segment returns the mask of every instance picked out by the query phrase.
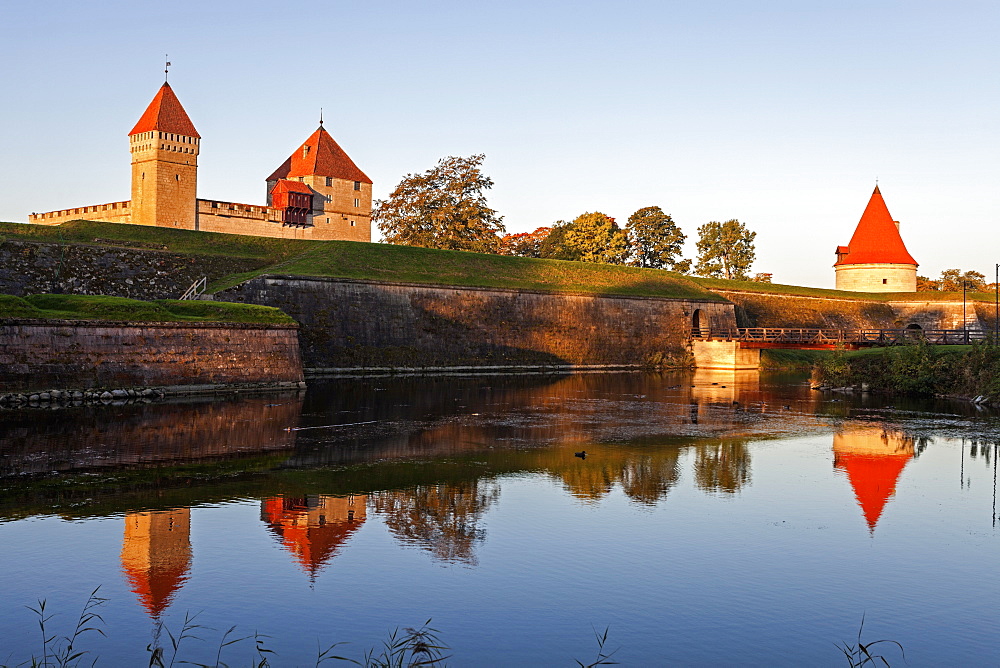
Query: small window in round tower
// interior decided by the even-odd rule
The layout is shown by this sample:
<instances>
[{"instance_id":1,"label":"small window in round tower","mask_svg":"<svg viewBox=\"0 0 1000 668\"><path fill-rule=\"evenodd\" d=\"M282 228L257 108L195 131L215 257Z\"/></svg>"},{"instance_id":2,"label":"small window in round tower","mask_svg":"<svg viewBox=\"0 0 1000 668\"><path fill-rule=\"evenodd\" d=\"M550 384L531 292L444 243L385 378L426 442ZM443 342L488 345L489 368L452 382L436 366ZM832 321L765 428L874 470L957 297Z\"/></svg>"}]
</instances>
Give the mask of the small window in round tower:
<instances>
[{"instance_id":1,"label":"small window in round tower","mask_svg":"<svg viewBox=\"0 0 1000 668\"><path fill-rule=\"evenodd\" d=\"M179 181L179 175L175 175L175 180L178 181Z\"/></svg>"},{"instance_id":2,"label":"small window in round tower","mask_svg":"<svg viewBox=\"0 0 1000 668\"><path fill-rule=\"evenodd\" d=\"M885 278L882 279L882 284L887 284L887 279Z\"/></svg>"}]
</instances>

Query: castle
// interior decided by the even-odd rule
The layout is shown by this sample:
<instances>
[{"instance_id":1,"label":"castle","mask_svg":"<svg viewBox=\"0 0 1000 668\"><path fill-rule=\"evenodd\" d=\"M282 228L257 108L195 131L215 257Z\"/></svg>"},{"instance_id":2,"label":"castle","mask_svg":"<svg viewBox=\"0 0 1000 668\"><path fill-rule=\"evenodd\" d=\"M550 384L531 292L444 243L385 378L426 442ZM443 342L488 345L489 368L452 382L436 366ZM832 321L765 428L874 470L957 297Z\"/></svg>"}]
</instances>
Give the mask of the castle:
<instances>
[{"instance_id":1,"label":"castle","mask_svg":"<svg viewBox=\"0 0 1000 668\"><path fill-rule=\"evenodd\" d=\"M917 263L907 250L900 235L899 222L893 220L877 185L852 237L847 246L838 246L836 250L837 260L834 265L836 274L836 290L872 292L916 292Z\"/></svg>"},{"instance_id":2,"label":"castle","mask_svg":"<svg viewBox=\"0 0 1000 668\"><path fill-rule=\"evenodd\" d=\"M74 220L90 220L268 237L371 241L372 182L357 166L320 123L319 127L285 162L266 179L266 205L245 204L197 198L197 162L201 144L201 137L169 84L165 81L129 134L131 158L131 200L30 214L29 223L55 225Z\"/></svg>"}]
</instances>

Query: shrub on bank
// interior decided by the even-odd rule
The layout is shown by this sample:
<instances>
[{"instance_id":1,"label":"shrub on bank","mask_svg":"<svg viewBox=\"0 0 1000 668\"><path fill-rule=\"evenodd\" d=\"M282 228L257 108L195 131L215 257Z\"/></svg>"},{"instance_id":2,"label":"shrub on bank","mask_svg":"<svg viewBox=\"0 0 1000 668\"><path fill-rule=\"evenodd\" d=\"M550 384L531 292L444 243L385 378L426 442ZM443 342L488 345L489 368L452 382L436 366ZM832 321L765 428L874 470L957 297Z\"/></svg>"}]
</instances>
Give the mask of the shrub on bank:
<instances>
[{"instance_id":1,"label":"shrub on bank","mask_svg":"<svg viewBox=\"0 0 1000 668\"><path fill-rule=\"evenodd\" d=\"M816 378L820 383L837 387L866 385L870 391L891 394L935 395L940 394L974 397L982 395L992 400L1000 399L1000 347L988 340L969 346L934 346L922 341L909 345L853 351L838 350L828 357L818 361L815 367Z\"/></svg>"}]
</instances>

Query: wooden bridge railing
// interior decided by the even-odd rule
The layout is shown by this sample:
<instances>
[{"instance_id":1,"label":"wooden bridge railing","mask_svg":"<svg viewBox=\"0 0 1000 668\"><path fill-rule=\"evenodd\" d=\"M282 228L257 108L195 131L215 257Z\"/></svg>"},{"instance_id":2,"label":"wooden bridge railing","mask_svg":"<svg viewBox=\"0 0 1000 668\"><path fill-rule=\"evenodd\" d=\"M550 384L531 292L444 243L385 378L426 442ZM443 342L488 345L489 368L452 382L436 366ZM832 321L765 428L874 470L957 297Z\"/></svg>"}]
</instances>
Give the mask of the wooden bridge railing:
<instances>
[{"instance_id":1,"label":"wooden bridge railing","mask_svg":"<svg viewBox=\"0 0 1000 668\"><path fill-rule=\"evenodd\" d=\"M954 330L884 329L822 329L800 328L758 328L712 329L693 329L692 334L694 339L735 341L755 343L822 345L851 344L865 346L883 346L914 343L921 340L931 344L969 344L989 338L990 333L979 330L960 329Z\"/></svg>"}]
</instances>

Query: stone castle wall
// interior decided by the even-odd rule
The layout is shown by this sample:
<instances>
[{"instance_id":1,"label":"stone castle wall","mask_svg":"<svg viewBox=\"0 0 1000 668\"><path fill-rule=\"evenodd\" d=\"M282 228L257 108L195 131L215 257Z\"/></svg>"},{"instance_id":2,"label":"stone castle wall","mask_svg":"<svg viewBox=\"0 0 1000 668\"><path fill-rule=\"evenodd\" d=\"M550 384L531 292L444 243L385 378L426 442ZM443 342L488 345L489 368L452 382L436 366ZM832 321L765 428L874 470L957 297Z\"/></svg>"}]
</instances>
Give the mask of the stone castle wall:
<instances>
[{"instance_id":1,"label":"stone castle wall","mask_svg":"<svg viewBox=\"0 0 1000 668\"><path fill-rule=\"evenodd\" d=\"M231 274L257 269L264 265L263 261L216 256L201 256L194 258L160 250L76 244L58 244L0 240L0 294L17 295L52 293L120 296L143 300L179 298L194 281L205 276L212 280Z\"/></svg>"},{"instance_id":2,"label":"stone castle wall","mask_svg":"<svg viewBox=\"0 0 1000 668\"><path fill-rule=\"evenodd\" d=\"M962 301L908 301L888 302L859 299L831 298L714 289L713 291L736 304L738 321L741 327L772 327L850 329L896 329L915 325L923 329L961 329L963 325ZM993 329L992 307L969 301L966 305L966 327L971 330Z\"/></svg>"},{"instance_id":3,"label":"stone castle wall","mask_svg":"<svg viewBox=\"0 0 1000 668\"><path fill-rule=\"evenodd\" d=\"M75 220L85 220L118 223L131 223L130 201L121 201L112 203L58 210L44 213L32 213L29 217L29 224L56 225Z\"/></svg>"},{"instance_id":4,"label":"stone castle wall","mask_svg":"<svg viewBox=\"0 0 1000 668\"><path fill-rule=\"evenodd\" d=\"M695 310L700 310L702 325L728 329L735 326L733 305L721 302L548 293L511 290L382 283L328 278L263 276L217 294L216 299L276 306L295 318L302 326L300 334L304 366L308 369L375 367L558 365L651 365L687 362L689 337Z\"/></svg>"},{"instance_id":5,"label":"stone castle wall","mask_svg":"<svg viewBox=\"0 0 1000 668\"><path fill-rule=\"evenodd\" d=\"M254 325L203 323L125 323L86 321L50 321L7 319L0 322L0 392L23 392L48 389L120 388L124 387L233 384L291 386L303 380L296 325Z\"/></svg>"}]
</instances>

